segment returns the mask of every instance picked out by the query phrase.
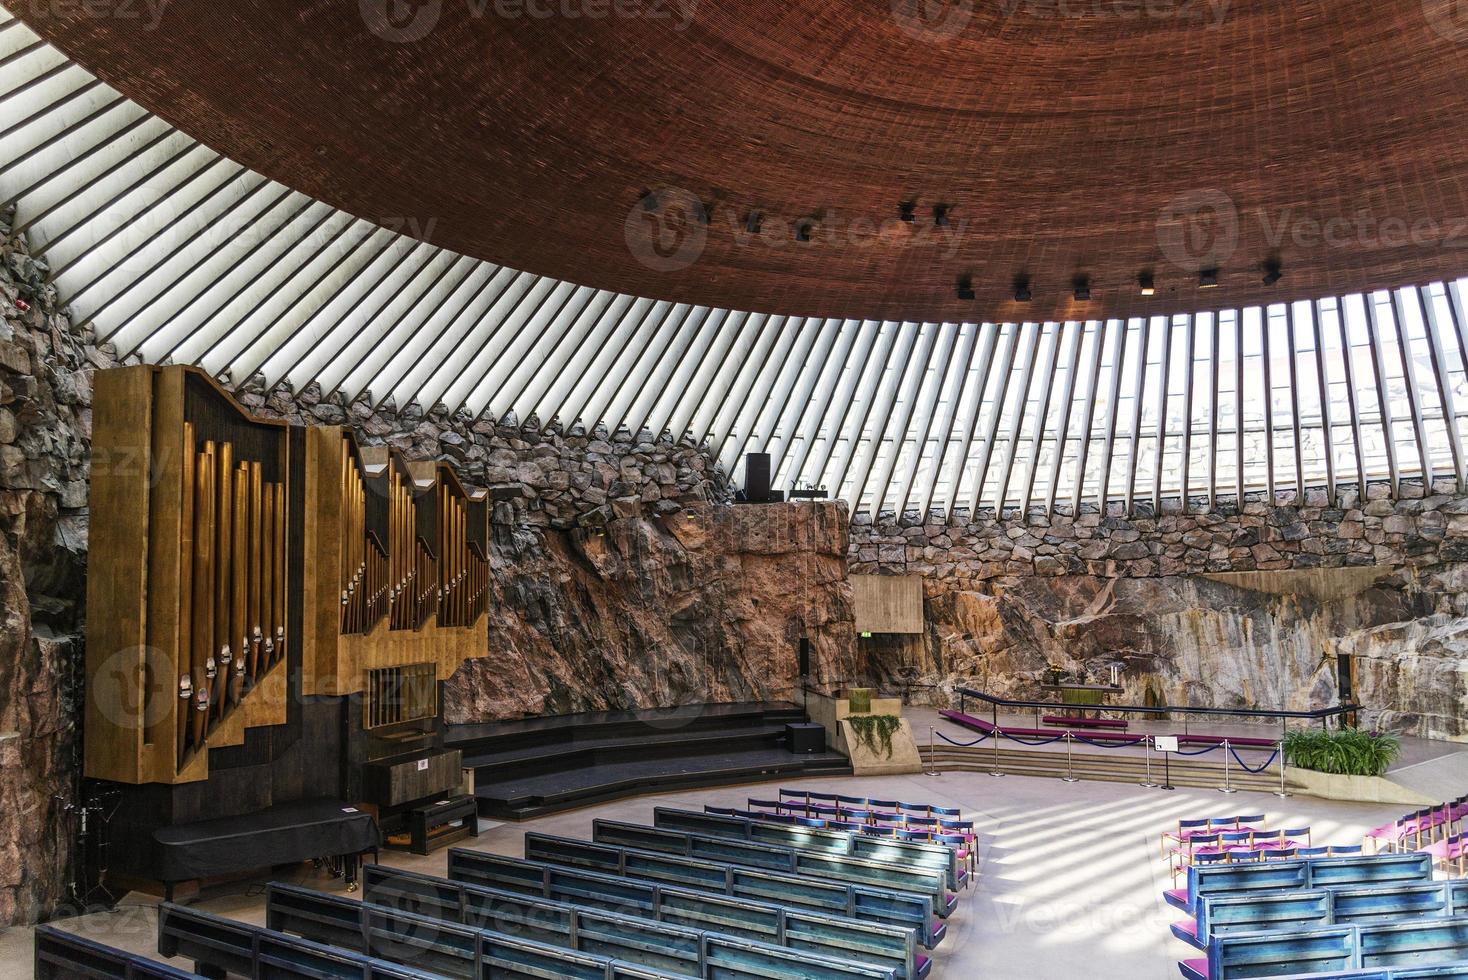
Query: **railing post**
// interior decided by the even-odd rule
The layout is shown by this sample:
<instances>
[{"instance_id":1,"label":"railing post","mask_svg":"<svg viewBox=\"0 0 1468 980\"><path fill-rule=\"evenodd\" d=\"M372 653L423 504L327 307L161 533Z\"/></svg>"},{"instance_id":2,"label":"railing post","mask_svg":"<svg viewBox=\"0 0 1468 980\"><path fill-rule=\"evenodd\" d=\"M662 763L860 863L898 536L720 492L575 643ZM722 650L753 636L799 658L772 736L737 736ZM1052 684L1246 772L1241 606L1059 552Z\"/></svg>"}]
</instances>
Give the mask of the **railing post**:
<instances>
[{"instance_id":1,"label":"railing post","mask_svg":"<svg viewBox=\"0 0 1468 980\"><path fill-rule=\"evenodd\" d=\"M1067 758L1067 774L1062 778L1064 782L1073 783L1079 780L1074 776L1072 751L1073 739L1071 733L1066 730L1065 735Z\"/></svg>"},{"instance_id":2,"label":"railing post","mask_svg":"<svg viewBox=\"0 0 1468 980\"><path fill-rule=\"evenodd\" d=\"M1224 757L1224 786L1219 791L1226 794L1233 794L1238 791L1231 787L1230 774L1229 757L1231 753L1231 749L1229 741L1226 738L1223 743Z\"/></svg>"},{"instance_id":3,"label":"railing post","mask_svg":"<svg viewBox=\"0 0 1468 980\"><path fill-rule=\"evenodd\" d=\"M935 735L935 729L930 725L930 738L928 766L923 773L928 776L936 776L940 775L936 768Z\"/></svg>"},{"instance_id":4,"label":"railing post","mask_svg":"<svg viewBox=\"0 0 1468 980\"><path fill-rule=\"evenodd\" d=\"M1147 788L1155 788L1159 785L1153 781L1151 774L1151 765L1150 761L1152 752L1152 735L1144 735L1143 741L1146 765L1146 770L1145 781L1138 785Z\"/></svg>"},{"instance_id":5,"label":"railing post","mask_svg":"<svg viewBox=\"0 0 1468 980\"><path fill-rule=\"evenodd\" d=\"M1280 787L1279 791L1273 794L1282 799L1289 798L1291 794L1288 793L1286 787L1286 768L1287 762L1285 752L1284 740L1282 738L1278 744L1280 775Z\"/></svg>"},{"instance_id":6,"label":"railing post","mask_svg":"<svg viewBox=\"0 0 1468 980\"><path fill-rule=\"evenodd\" d=\"M1000 769L1000 757L999 744L1002 738L996 726L995 731L991 734L994 744L994 763L993 767L989 773L992 777L1001 777L1007 775Z\"/></svg>"}]
</instances>

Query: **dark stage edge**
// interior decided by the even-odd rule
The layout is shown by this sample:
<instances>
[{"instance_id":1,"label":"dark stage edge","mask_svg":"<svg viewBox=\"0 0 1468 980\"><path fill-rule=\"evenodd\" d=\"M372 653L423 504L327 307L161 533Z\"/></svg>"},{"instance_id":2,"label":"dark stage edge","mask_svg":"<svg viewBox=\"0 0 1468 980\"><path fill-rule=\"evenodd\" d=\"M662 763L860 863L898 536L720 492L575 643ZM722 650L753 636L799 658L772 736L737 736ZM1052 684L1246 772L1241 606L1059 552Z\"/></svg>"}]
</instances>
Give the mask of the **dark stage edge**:
<instances>
[{"instance_id":1,"label":"dark stage edge","mask_svg":"<svg viewBox=\"0 0 1468 980\"><path fill-rule=\"evenodd\" d=\"M445 733L446 745L463 750L466 768L474 769L479 811L483 816L520 820L648 792L817 775L850 775L849 761L839 753L791 754L785 746L784 725L803 720L800 708L789 703L748 703L697 706L651 711L590 713L449 728Z\"/></svg>"}]
</instances>

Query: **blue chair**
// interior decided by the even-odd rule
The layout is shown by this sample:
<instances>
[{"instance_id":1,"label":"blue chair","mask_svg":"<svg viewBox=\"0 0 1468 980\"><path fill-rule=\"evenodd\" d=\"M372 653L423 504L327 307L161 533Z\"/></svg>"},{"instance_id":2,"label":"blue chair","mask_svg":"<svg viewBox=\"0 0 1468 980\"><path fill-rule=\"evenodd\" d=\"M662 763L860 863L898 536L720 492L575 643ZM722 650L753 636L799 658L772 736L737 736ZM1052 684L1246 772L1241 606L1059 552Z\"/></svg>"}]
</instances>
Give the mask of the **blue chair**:
<instances>
[{"instance_id":1,"label":"blue chair","mask_svg":"<svg viewBox=\"0 0 1468 980\"><path fill-rule=\"evenodd\" d=\"M820 803L828 805L836 805L840 798L835 794L831 793L823 793L811 792L807 794L809 800L813 803Z\"/></svg>"},{"instance_id":2,"label":"blue chair","mask_svg":"<svg viewBox=\"0 0 1468 980\"><path fill-rule=\"evenodd\" d=\"M1330 848L1327 846L1312 846L1308 847L1297 848L1297 856L1300 858L1325 857L1330 855Z\"/></svg>"},{"instance_id":3,"label":"blue chair","mask_svg":"<svg viewBox=\"0 0 1468 980\"><path fill-rule=\"evenodd\" d=\"M928 831L910 830L903 829L895 831L899 840L910 841L927 841L931 840L931 835Z\"/></svg>"},{"instance_id":4,"label":"blue chair","mask_svg":"<svg viewBox=\"0 0 1468 980\"><path fill-rule=\"evenodd\" d=\"M867 836L891 839L896 839L897 830L894 828L870 826L862 826L861 833Z\"/></svg>"},{"instance_id":5,"label":"blue chair","mask_svg":"<svg viewBox=\"0 0 1468 980\"><path fill-rule=\"evenodd\" d=\"M1337 856L1358 855L1363 854L1363 846L1358 844L1356 845L1330 845L1329 850L1331 857Z\"/></svg>"},{"instance_id":6,"label":"blue chair","mask_svg":"<svg viewBox=\"0 0 1468 980\"><path fill-rule=\"evenodd\" d=\"M1177 830L1164 833L1161 840L1161 854L1166 855L1168 848L1168 843L1172 842L1177 845L1183 845L1195 834L1207 834L1211 820L1205 819L1180 820Z\"/></svg>"},{"instance_id":7,"label":"blue chair","mask_svg":"<svg viewBox=\"0 0 1468 980\"><path fill-rule=\"evenodd\" d=\"M1285 846L1293 845L1309 847L1313 844L1311 827L1307 826L1299 828L1287 828L1280 831Z\"/></svg>"},{"instance_id":8,"label":"blue chair","mask_svg":"<svg viewBox=\"0 0 1468 980\"><path fill-rule=\"evenodd\" d=\"M747 800L747 805L750 809L757 810L766 810L772 812L779 812L782 807L781 801L775 800L761 800L751 798Z\"/></svg>"},{"instance_id":9,"label":"blue chair","mask_svg":"<svg viewBox=\"0 0 1468 980\"><path fill-rule=\"evenodd\" d=\"M930 806L930 813L935 816L950 818L958 818L962 816L960 808L934 806Z\"/></svg>"},{"instance_id":10,"label":"blue chair","mask_svg":"<svg viewBox=\"0 0 1468 980\"><path fill-rule=\"evenodd\" d=\"M717 815L726 816L735 816L738 811L733 808L716 807L705 804L704 812Z\"/></svg>"},{"instance_id":11,"label":"blue chair","mask_svg":"<svg viewBox=\"0 0 1468 980\"><path fill-rule=\"evenodd\" d=\"M1262 831L1267 829L1267 822L1265 814L1259 814L1255 815L1242 815L1235 818L1235 829L1240 830L1245 830Z\"/></svg>"},{"instance_id":12,"label":"blue chair","mask_svg":"<svg viewBox=\"0 0 1468 980\"><path fill-rule=\"evenodd\" d=\"M1290 848L1270 848L1259 852L1262 860L1288 860L1296 858L1298 853L1298 848L1288 847Z\"/></svg>"},{"instance_id":13,"label":"blue chair","mask_svg":"<svg viewBox=\"0 0 1468 980\"><path fill-rule=\"evenodd\" d=\"M802 817L792 817L793 824L797 826L816 829L825 828L827 825L827 821L821 819Z\"/></svg>"},{"instance_id":14,"label":"blue chair","mask_svg":"<svg viewBox=\"0 0 1468 980\"><path fill-rule=\"evenodd\" d=\"M925 817L930 816L930 807L926 804L910 803L898 801L898 810L905 814L911 814Z\"/></svg>"}]
</instances>

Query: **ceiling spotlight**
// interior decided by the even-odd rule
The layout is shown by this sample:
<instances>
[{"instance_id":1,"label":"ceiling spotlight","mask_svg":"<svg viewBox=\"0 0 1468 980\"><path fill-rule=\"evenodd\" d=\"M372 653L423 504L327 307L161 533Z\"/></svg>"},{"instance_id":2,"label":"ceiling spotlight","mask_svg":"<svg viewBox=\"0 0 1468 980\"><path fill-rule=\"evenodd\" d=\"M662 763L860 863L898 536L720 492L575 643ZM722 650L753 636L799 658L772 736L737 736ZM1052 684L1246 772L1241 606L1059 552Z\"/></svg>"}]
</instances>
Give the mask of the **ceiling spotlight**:
<instances>
[{"instance_id":1,"label":"ceiling spotlight","mask_svg":"<svg viewBox=\"0 0 1468 980\"><path fill-rule=\"evenodd\" d=\"M1032 292L1029 279L1025 276L1018 276L1014 281L1014 298L1016 302L1029 302L1032 298Z\"/></svg>"},{"instance_id":2,"label":"ceiling spotlight","mask_svg":"<svg viewBox=\"0 0 1468 980\"><path fill-rule=\"evenodd\" d=\"M1218 274L1218 268L1202 269L1199 274L1199 284L1200 288L1214 288L1219 285Z\"/></svg>"},{"instance_id":3,"label":"ceiling spotlight","mask_svg":"<svg viewBox=\"0 0 1468 980\"><path fill-rule=\"evenodd\" d=\"M815 224L815 220L807 218L797 222L795 226L795 237L798 242L807 242L811 241L812 232Z\"/></svg>"},{"instance_id":4,"label":"ceiling spotlight","mask_svg":"<svg viewBox=\"0 0 1468 980\"><path fill-rule=\"evenodd\" d=\"M1073 294L1076 301L1089 301L1091 298L1091 292L1089 279L1085 276L1077 276L1073 281Z\"/></svg>"},{"instance_id":5,"label":"ceiling spotlight","mask_svg":"<svg viewBox=\"0 0 1468 980\"><path fill-rule=\"evenodd\" d=\"M640 199L640 203L643 210L647 212L652 212L658 209L660 202L657 193L653 191L645 191Z\"/></svg>"},{"instance_id":6,"label":"ceiling spotlight","mask_svg":"<svg viewBox=\"0 0 1468 980\"><path fill-rule=\"evenodd\" d=\"M1263 267L1265 274L1262 281L1265 286L1272 286L1278 283L1282 277L1282 268L1279 259L1269 259L1264 263Z\"/></svg>"},{"instance_id":7,"label":"ceiling spotlight","mask_svg":"<svg viewBox=\"0 0 1468 980\"><path fill-rule=\"evenodd\" d=\"M899 202L899 217L901 221L912 223L915 219L915 213L916 203L912 201Z\"/></svg>"},{"instance_id":8,"label":"ceiling spotlight","mask_svg":"<svg viewBox=\"0 0 1468 980\"><path fill-rule=\"evenodd\" d=\"M1145 297L1154 296L1156 292L1154 276L1151 272L1144 272L1138 275L1138 283L1140 290L1140 294Z\"/></svg>"},{"instance_id":9,"label":"ceiling spotlight","mask_svg":"<svg viewBox=\"0 0 1468 980\"><path fill-rule=\"evenodd\" d=\"M944 227L949 225L949 218L950 206L946 204L936 204L933 209L935 227Z\"/></svg>"},{"instance_id":10,"label":"ceiling spotlight","mask_svg":"<svg viewBox=\"0 0 1468 980\"><path fill-rule=\"evenodd\" d=\"M746 232L753 234L760 233L762 226L762 214L755 211L751 211L746 214L744 225Z\"/></svg>"},{"instance_id":11,"label":"ceiling spotlight","mask_svg":"<svg viewBox=\"0 0 1468 980\"><path fill-rule=\"evenodd\" d=\"M976 296L970 276L965 275L958 280L957 289L957 297L961 300L974 300Z\"/></svg>"}]
</instances>

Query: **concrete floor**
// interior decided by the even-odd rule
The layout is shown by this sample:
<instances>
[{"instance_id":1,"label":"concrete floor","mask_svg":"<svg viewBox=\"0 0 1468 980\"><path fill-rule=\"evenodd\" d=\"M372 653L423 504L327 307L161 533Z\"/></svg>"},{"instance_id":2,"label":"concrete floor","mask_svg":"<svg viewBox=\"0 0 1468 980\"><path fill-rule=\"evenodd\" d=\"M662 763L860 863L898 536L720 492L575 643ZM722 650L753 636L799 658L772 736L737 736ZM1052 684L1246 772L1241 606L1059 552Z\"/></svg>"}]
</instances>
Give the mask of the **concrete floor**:
<instances>
[{"instance_id":1,"label":"concrete floor","mask_svg":"<svg viewBox=\"0 0 1468 980\"><path fill-rule=\"evenodd\" d=\"M1300 797L1283 800L1259 792L1225 796L1210 790L1159 791L1125 785L952 773L941 775L799 780L788 784L858 795L919 800L958 806L979 824L981 871L977 886L963 893L947 938L936 953L935 976L939 980L1022 980L1081 974L1089 980L1170 980L1188 949L1171 937L1167 924L1180 916L1160 899L1170 882L1166 862L1159 857L1159 835L1183 818L1266 811L1272 826L1312 824L1316 843L1358 843L1363 831L1398 816L1402 807L1335 803ZM475 848L519 856L524 830L588 837L594 816L650 823L654 805L739 805L749 796L768 796L777 787L761 785L651 795L515 824L483 823ZM149 953L154 948L155 899L133 895L117 910L65 920L60 924L116 946ZM205 910L255 923L264 921L260 882L241 882L208 890L194 903ZM0 934L0 978L30 976L32 930L13 929ZM441 875L446 859L442 852L424 857L385 852L385 863ZM341 892L340 882L302 870L289 879Z\"/></svg>"}]
</instances>

